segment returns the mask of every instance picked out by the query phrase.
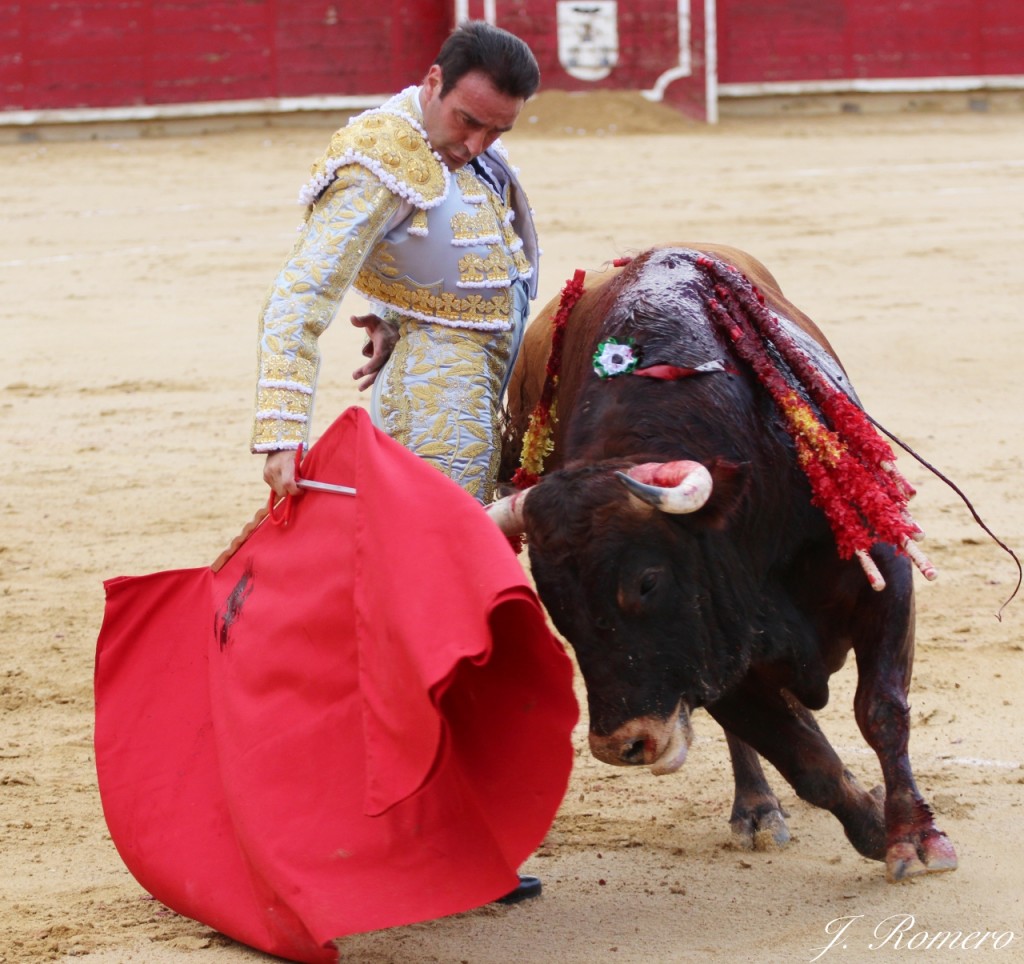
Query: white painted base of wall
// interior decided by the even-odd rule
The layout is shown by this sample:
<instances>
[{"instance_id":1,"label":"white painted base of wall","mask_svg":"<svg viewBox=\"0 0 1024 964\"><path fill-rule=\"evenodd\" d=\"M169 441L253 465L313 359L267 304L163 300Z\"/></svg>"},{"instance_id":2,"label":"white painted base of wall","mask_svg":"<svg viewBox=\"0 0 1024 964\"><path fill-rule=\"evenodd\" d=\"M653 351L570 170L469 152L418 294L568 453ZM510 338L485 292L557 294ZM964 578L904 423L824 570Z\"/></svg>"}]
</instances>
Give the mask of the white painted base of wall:
<instances>
[{"instance_id":1,"label":"white painted base of wall","mask_svg":"<svg viewBox=\"0 0 1024 964\"><path fill-rule=\"evenodd\" d=\"M274 98L186 103L162 105L140 105L104 108L84 108L18 111L0 111L0 126L13 127L30 127L39 125L82 124L163 121L187 119L293 114L309 112L359 111L378 106L390 95L360 95L356 96L285 98Z\"/></svg>"}]
</instances>

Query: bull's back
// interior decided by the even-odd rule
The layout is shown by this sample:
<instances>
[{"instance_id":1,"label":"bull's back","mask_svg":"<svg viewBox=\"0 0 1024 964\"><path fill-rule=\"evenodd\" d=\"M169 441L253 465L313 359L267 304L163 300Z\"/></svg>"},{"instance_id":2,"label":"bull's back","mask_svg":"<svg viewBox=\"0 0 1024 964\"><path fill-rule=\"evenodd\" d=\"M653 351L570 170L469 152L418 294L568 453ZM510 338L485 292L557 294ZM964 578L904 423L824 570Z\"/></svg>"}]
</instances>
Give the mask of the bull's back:
<instances>
[{"instance_id":1,"label":"bull's back","mask_svg":"<svg viewBox=\"0 0 1024 964\"><path fill-rule=\"evenodd\" d=\"M730 246L700 243L692 245L674 245L670 247L686 247L712 256L739 269L762 293L772 310L788 318L820 344L838 361L838 356L826 337L814 321L790 301L783 293L777 281L767 268L758 260L746 252Z\"/></svg>"},{"instance_id":2,"label":"bull's back","mask_svg":"<svg viewBox=\"0 0 1024 964\"><path fill-rule=\"evenodd\" d=\"M615 294L613 282L625 268L609 266L601 269L586 272L584 292L571 313L564 330L562 356L564 360L557 388L557 409L564 417L555 423L553 431L554 450L545 463L545 470L557 469L562 463L562 436L587 373L599 330ZM554 321L560 306L561 296L556 296L539 311L525 333L522 349L510 381L508 392L509 425L506 431L500 479L508 481L517 467L524 433L543 390L552 343ZM773 311L791 320L835 357L836 353L818 326L783 294L777 280L761 262L746 252L730 246L704 242L656 245L651 250L687 250L709 255L738 269L758 288Z\"/></svg>"}]
</instances>

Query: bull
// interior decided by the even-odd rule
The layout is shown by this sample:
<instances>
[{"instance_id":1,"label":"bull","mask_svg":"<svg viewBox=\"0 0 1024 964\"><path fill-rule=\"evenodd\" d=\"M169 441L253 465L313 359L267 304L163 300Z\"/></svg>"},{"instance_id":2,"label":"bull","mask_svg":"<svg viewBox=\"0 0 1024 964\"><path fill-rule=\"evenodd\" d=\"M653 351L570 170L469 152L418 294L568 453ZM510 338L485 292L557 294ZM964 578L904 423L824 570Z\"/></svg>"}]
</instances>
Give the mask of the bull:
<instances>
[{"instance_id":1,"label":"bull","mask_svg":"<svg viewBox=\"0 0 1024 964\"><path fill-rule=\"evenodd\" d=\"M533 579L556 628L572 646L587 689L590 749L599 760L619 766L647 766L657 775L679 770L691 741L690 715L702 706L725 731L736 780L731 826L745 846L789 840L786 815L763 773L759 756L771 761L801 799L834 813L857 852L884 862L890 882L957 867L956 853L915 784L909 757L909 687L914 651L913 557L929 577L933 574L908 543L876 541L865 550L840 552L835 532L800 463L806 457L763 378L739 358L721 316L722 278L747 285L805 362L861 410L836 353L816 325L787 299L763 264L735 248L702 245L652 248L621 268L590 276L561 333L556 419L550 419L549 457L538 483L496 502L488 511L507 533L526 533ZM855 719L880 763L885 785L866 791L847 770L812 715L829 699L829 680L852 651L857 659ZM553 301L530 326L510 387L506 452L518 453L547 377L557 307Z\"/></svg>"}]
</instances>

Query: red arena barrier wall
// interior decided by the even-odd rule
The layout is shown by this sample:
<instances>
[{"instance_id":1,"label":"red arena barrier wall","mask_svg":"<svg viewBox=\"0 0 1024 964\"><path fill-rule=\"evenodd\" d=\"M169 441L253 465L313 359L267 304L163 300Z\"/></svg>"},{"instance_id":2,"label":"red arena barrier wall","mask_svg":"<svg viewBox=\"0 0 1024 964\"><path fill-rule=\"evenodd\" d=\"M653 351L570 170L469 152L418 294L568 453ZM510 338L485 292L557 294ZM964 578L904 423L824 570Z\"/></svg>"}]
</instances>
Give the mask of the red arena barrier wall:
<instances>
[{"instance_id":1,"label":"red arena barrier wall","mask_svg":"<svg viewBox=\"0 0 1024 964\"><path fill-rule=\"evenodd\" d=\"M431 0L376 0L374 4L344 0L63 0L0 1L0 108L15 109L102 107L318 96L386 94L418 80L452 24L450 4Z\"/></svg>"},{"instance_id":2,"label":"red arena barrier wall","mask_svg":"<svg viewBox=\"0 0 1024 964\"><path fill-rule=\"evenodd\" d=\"M723 84L746 83L754 84L800 81L1020 74L1024 69L1024 4L1018 0L915 0L896 4L889 0L792 0L782 3L766 3L755 0L718 0L719 79Z\"/></svg>"},{"instance_id":3,"label":"red arena barrier wall","mask_svg":"<svg viewBox=\"0 0 1024 964\"><path fill-rule=\"evenodd\" d=\"M129 111L172 105L248 104L250 109L293 110L312 106L343 107L345 98L366 102L417 81L453 23L467 17L488 19L526 38L540 61L546 90L633 89L714 121L718 98L841 90L969 89L973 86L1024 89L1024 4L1017 0L910 0L899 4L878 0L623 0L299 0L0 0L0 123L20 113L29 124L38 112L98 109Z\"/></svg>"}]
</instances>

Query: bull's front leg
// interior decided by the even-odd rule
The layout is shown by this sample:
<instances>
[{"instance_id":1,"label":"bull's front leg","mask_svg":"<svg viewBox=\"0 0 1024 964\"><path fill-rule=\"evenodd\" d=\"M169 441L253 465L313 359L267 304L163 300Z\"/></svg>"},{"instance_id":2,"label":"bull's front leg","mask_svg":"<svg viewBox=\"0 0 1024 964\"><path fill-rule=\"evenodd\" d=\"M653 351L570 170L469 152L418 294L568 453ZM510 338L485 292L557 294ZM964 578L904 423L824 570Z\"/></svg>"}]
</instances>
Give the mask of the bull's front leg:
<instances>
[{"instance_id":1,"label":"bull's front leg","mask_svg":"<svg viewBox=\"0 0 1024 964\"><path fill-rule=\"evenodd\" d=\"M785 819L787 815L767 781L758 754L749 745L727 731L725 733L731 760L735 785L734 803L730 819L735 844L742 849L763 850L784 846L789 843L791 836Z\"/></svg>"},{"instance_id":2,"label":"bull's front leg","mask_svg":"<svg viewBox=\"0 0 1024 964\"><path fill-rule=\"evenodd\" d=\"M886 590L865 600L854 642L858 672L855 711L858 727L880 761L885 786L886 878L894 883L927 873L955 870L958 864L954 846L935 824L933 813L916 786L909 758L910 725L908 695L914 652L914 608L911 562L894 554L888 547L876 547L873 555L886 580Z\"/></svg>"},{"instance_id":3,"label":"bull's front leg","mask_svg":"<svg viewBox=\"0 0 1024 964\"><path fill-rule=\"evenodd\" d=\"M841 823L850 842L864 856L881 861L885 859L886 839L882 805L876 795L863 789L851 773L846 769L815 721L813 714L794 697L786 692L771 693L754 681L747 681L706 709L724 728L739 737L774 765L802 799L813 805L832 812Z\"/></svg>"}]
</instances>

